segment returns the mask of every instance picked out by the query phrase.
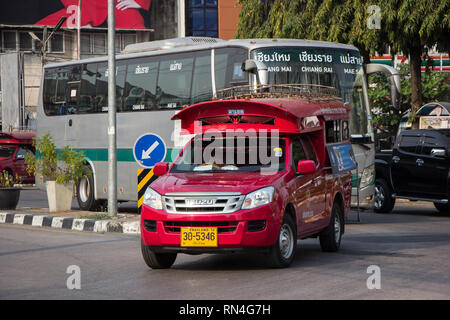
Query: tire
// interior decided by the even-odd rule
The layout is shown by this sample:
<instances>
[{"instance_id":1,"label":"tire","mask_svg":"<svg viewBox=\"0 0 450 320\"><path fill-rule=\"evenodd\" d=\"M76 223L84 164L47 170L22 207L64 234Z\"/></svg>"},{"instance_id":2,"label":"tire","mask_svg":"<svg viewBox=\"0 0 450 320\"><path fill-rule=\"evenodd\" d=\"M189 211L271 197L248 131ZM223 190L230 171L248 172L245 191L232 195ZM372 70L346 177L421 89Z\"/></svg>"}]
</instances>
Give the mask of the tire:
<instances>
[{"instance_id":1,"label":"tire","mask_svg":"<svg viewBox=\"0 0 450 320\"><path fill-rule=\"evenodd\" d=\"M374 211L378 213L390 213L394 207L395 203L395 198L392 197L392 191L387 182L384 179L380 178L376 180L375 184L374 207Z\"/></svg>"},{"instance_id":2,"label":"tire","mask_svg":"<svg viewBox=\"0 0 450 320\"><path fill-rule=\"evenodd\" d=\"M339 204L336 201L333 206L329 224L326 229L322 231L319 235L320 244L322 251L327 252L335 252L339 250L342 237L344 229L344 222L342 210Z\"/></svg>"},{"instance_id":3,"label":"tire","mask_svg":"<svg viewBox=\"0 0 450 320\"><path fill-rule=\"evenodd\" d=\"M441 213L448 214L450 213L450 204L446 203L448 204L443 204L434 202L434 205L437 210Z\"/></svg>"},{"instance_id":4,"label":"tire","mask_svg":"<svg viewBox=\"0 0 450 320\"><path fill-rule=\"evenodd\" d=\"M174 263L176 259L177 255L177 253L156 253L151 250L148 246L144 245L141 240L141 250L144 260L149 267L153 269L166 269L171 267Z\"/></svg>"},{"instance_id":5,"label":"tire","mask_svg":"<svg viewBox=\"0 0 450 320\"><path fill-rule=\"evenodd\" d=\"M76 186L77 195L77 199L79 206L81 210L92 211L96 211L100 208L103 203L104 205L104 200L95 200L95 192L94 179L92 170L90 166L85 166L83 170L83 174L81 178L78 182Z\"/></svg>"},{"instance_id":6,"label":"tire","mask_svg":"<svg viewBox=\"0 0 450 320\"><path fill-rule=\"evenodd\" d=\"M281 226L279 235L276 242L270 250L269 257L269 263L272 267L277 268L285 268L289 266L293 261L295 257L297 246L297 232L296 223L290 215L286 214L284 218Z\"/></svg>"}]
</instances>

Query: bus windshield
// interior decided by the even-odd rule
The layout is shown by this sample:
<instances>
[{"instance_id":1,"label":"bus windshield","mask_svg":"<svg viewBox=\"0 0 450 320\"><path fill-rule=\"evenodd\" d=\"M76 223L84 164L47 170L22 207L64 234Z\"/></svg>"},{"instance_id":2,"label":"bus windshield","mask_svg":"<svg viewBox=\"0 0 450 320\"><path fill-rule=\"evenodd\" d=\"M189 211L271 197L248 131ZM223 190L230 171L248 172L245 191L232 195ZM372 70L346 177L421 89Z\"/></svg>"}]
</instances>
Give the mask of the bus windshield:
<instances>
[{"instance_id":1,"label":"bus windshield","mask_svg":"<svg viewBox=\"0 0 450 320\"><path fill-rule=\"evenodd\" d=\"M268 68L269 84L314 84L334 87L338 89L341 97L346 105L351 108L351 114L350 129L352 138L364 138L364 140L370 139L372 131L370 120L370 109L366 102L363 83L364 79L360 70L362 66L362 60L358 51L356 50L333 48L289 47L280 48L276 47L252 50L251 57L256 60L263 62Z\"/></svg>"}]
</instances>

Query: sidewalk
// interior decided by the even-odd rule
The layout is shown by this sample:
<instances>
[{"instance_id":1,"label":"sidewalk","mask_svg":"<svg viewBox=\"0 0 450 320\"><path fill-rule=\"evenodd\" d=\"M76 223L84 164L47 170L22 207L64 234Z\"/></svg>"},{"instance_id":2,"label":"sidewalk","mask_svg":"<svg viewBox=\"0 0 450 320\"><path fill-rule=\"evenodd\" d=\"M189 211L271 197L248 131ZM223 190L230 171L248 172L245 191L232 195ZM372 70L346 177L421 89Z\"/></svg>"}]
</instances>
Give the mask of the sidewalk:
<instances>
[{"instance_id":1,"label":"sidewalk","mask_svg":"<svg viewBox=\"0 0 450 320\"><path fill-rule=\"evenodd\" d=\"M113 232L129 234L140 235L140 215L135 213L137 209L131 205L119 207L119 211L117 217L111 218L107 216L107 212L94 212L77 210L78 205L74 199L71 211L49 213L45 191L41 193L39 190L30 190L21 195L21 199L16 210L0 210L0 224L8 223L12 224L63 229L77 231L97 232L100 233Z\"/></svg>"},{"instance_id":2,"label":"sidewalk","mask_svg":"<svg viewBox=\"0 0 450 320\"><path fill-rule=\"evenodd\" d=\"M48 209L34 208L19 208L15 210L5 211L0 211L0 224L8 223L22 225L27 225L39 227L47 227L72 230L75 231L83 231L104 233L107 232L113 232L140 235L140 216L136 214L127 214L119 213L117 217L110 219L105 219L105 213L75 210L63 212L50 213Z\"/></svg>"}]
</instances>

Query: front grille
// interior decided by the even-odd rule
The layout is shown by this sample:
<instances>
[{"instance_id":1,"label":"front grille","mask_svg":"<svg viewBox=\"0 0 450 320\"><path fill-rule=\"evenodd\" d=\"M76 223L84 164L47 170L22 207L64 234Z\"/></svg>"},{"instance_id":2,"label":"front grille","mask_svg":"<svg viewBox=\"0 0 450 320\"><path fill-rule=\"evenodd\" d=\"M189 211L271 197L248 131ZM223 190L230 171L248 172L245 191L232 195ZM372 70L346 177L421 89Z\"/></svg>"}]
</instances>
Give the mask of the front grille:
<instances>
[{"instance_id":1,"label":"front grille","mask_svg":"<svg viewBox=\"0 0 450 320\"><path fill-rule=\"evenodd\" d=\"M187 194L183 194L169 194L162 197L163 206L166 212L170 213L193 214L224 213L231 213L240 209L245 196L234 193L207 193Z\"/></svg>"},{"instance_id":2,"label":"front grille","mask_svg":"<svg viewBox=\"0 0 450 320\"><path fill-rule=\"evenodd\" d=\"M218 233L233 232L236 230L238 223L237 221L164 221L164 227L167 232L177 233L181 232L181 227L218 227Z\"/></svg>"}]
</instances>

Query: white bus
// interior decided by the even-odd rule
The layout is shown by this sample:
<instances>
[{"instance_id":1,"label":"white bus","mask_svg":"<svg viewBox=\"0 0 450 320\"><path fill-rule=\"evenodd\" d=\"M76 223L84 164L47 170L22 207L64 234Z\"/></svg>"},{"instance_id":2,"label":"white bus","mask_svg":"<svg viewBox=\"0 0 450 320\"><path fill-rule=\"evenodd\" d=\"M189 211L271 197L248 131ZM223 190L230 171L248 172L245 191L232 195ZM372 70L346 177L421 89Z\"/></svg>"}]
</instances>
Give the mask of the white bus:
<instances>
[{"instance_id":1,"label":"white bus","mask_svg":"<svg viewBox=\"0 0 450 320\"><path fill-rule=\"evenodd\" d=\"M180 139L180 124L169 119L185 105L209 100L215 96L219 90L235 86L263 83L274 84L318 84L337 88L342 98L351 108L350 131L358 168L353 177L354 196L352 200L353 205L369 208L373 206L374 184L374 139L366 80L367 72L362 66L362 60L357 49L353 46L319 41L268 39L231 40L191 37L135 44L127 47L123 53L117 56L116 70L117 122L117 197L119 201L137 201L137 171L140 167L133 157L133 146L137 138L149 132L159 135L165 142L168 148L165 161L172 162L185 142ZM86 159L86 174L77 186L77 197L81 209L94 210L107 199L108 139L107 135L108 87L107 56L45 66L37 122L37 137L49 131L59 149L67 145L84 152ZM38 185L43 184L39 175L36 179ZM376 71L386 66L378 65ZM380 71L392 73L392 69Z\"/></svg>"}]
</instances>

